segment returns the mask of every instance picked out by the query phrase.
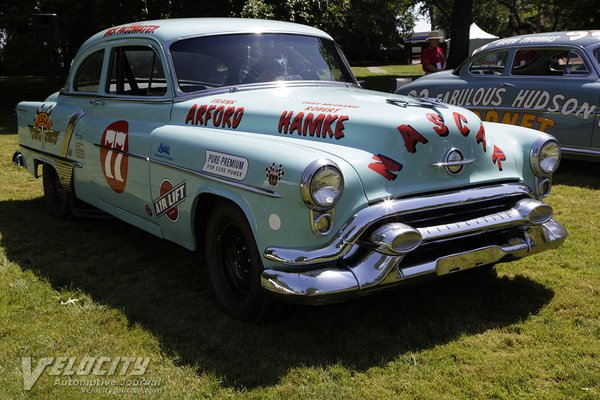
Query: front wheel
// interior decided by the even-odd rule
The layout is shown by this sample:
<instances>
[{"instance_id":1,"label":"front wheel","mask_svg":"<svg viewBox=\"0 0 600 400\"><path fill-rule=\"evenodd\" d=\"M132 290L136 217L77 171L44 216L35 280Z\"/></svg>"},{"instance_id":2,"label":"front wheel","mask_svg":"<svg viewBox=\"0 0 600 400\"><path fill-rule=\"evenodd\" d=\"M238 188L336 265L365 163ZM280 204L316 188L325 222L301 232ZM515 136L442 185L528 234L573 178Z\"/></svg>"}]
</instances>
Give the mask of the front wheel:
<instances>
[{"instance_id":1,"label":"front wheel","mask_svg":"<svg viewBox=\"0 0 600 400\"><path fill-rule=\"evenodd\" d=\"M64 188L54 167L48 164L43 164L43 182L44 196L48 212L52 216L59 219L66 219L69 217L74 198L74 193L68 189Z\"/></svg>"},{"instance_id":2,"label":"front wheel","mask_svg":"<svg viewBox=\"0 0 600 400\"><path fill-rule=\"evenodd\" d=\"M260 322L268 312L269 299L261 285L260 279L263 268L259 253L250 227L243 212L231 203L224 202L216 205L208 222L205 241L206 260L209 280L218 303L221 308L236 319L252 322Z\"/></svg>"}]
</instances>

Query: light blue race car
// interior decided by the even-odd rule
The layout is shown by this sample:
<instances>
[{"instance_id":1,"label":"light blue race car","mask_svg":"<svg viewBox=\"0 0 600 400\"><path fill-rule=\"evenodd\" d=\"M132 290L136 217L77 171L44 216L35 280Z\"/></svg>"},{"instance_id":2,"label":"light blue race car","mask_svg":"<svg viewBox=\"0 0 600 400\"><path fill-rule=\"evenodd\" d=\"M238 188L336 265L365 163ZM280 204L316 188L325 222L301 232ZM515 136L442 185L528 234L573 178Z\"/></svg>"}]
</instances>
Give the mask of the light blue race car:
<instances>
[{"instance_id":1,"label":"light blue race car","mask_svg":"<svg viewBox=\"0 0 600 400\"><path fill-rule=\"evenodd\" d=\"M254 322L264 316L273 297L294 302L320 304L378 291L423 277L441 276L473 268L484 268L560 246L567 234L543 199L551 191L551 178L560 161L560 146L552 136L530 129L483 122L468 110L433 101L364 90L357 83L341 51L328 34L308 26L272 21L233 19L178 19L141 22L110 28L93 36L79 50L64 88L42 102L22 102L17 105L20 147L13 160L37 177L42 176L47 208L54 217L65 218L78 213L83 202L156 235L203 254L218 304L233 317Z\"/></svg>"},{"instance_id":2,"label":"light blue race car","mask_svg":"<svg viewBox=\"0 0 600 400\"><path fill-rule=\"evenodd\" d=\"M600 31L572 31L518 36L497 40L474 51L473 55L455 70L428 75L398 89L396 93L414 96L435 98L447 103L468 108L485 121L524 126L552 134L559 139L564 157L600 161Z\"/></svg>"}]
</instances>

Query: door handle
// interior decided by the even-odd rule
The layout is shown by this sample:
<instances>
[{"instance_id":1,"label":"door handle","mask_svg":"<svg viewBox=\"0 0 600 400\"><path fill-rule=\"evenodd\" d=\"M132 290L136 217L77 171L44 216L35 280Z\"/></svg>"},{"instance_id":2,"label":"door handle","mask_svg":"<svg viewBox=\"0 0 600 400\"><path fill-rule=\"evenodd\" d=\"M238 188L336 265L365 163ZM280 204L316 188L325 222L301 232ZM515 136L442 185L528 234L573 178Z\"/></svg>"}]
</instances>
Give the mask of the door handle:
<instances>
[{"instance_id":1,"label":"door handle","mask_svg":"<svg viewBox=\"0 0 600 400\"><path fill-rule=\"evenodd\" d=\"M514 84L506 82L502 82L501 85L501 86L506 87L514 88L515 86Z\"/></svg>"},{"instance_id":2,"label":"door handle","mask_svg":"<svg viewBox=\"0 0 600 400\"><path fill-rule=\"evenodd\" d=\"M94 99L89 101L90 104L98 106L106 104L105 103L105 102L101 100Z\"/></svg>"}]
</instances>

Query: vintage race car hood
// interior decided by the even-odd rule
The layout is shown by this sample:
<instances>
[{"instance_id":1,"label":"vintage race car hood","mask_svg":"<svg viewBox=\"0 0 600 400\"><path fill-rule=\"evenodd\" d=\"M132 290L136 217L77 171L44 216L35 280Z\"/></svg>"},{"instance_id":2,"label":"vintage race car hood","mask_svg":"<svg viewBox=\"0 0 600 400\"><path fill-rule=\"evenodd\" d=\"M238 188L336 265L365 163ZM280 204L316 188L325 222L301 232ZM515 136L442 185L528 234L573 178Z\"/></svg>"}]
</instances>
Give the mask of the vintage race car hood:
<instances>
[{"instance_id":1,"label":"vintage race car hood","mask_svg":"<svg viewBox=\"0 0 600 400\"><path fill-rule=\"evenodd\" d=\"M333 159L340 158L352 165L361 178L368 201L501 181L518 180L520 176L516 160L511 154L511 149L496 144L476 115L467 110L432 101L347 87L282 87L276 88L247 90L195 98L175 103L172 123L196 127L206 127L270 135L274 143L281 141L307 147L331 154ZM458 162L465 165L452 165L448 170L447 165ZM458 150L449 155L452 149Z\"/></svg>"},{"instance_id":2,"label":"vintage race car hood","mask_svg":"<svg viewBox=\"0 0 600 400\"><path fill-rule=\"evenodd\" d=\"M454 76L453 71L449 70L444 70L446 71L442 71L435 73L424 75L415 80L421 82L426 81L436 81L441 80L456 79L459 77L455 75Z\"/></svg>"}]
</instances>

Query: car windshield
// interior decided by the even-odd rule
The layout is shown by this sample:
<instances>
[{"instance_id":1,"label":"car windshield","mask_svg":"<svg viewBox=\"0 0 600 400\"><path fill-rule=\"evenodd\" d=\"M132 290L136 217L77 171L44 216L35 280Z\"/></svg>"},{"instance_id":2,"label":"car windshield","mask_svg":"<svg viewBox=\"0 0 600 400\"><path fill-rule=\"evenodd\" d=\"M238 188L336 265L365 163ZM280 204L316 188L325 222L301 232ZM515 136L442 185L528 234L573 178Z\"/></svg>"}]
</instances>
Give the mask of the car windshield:
<instances>
[{"instance_id":1,"label":"car windshield","mask_svg":"<svg viewBox=\"0 0 600 400\"><path fill-rule=\"evenodd\" d=\"M355 83L355 79L347 67L339 50L333 41L317 37L287 34L234 34L192 38L178 41L169 46L179 87L184 93L227 86L279 81L331 81Z\"/></svg>"}]
</instances>

